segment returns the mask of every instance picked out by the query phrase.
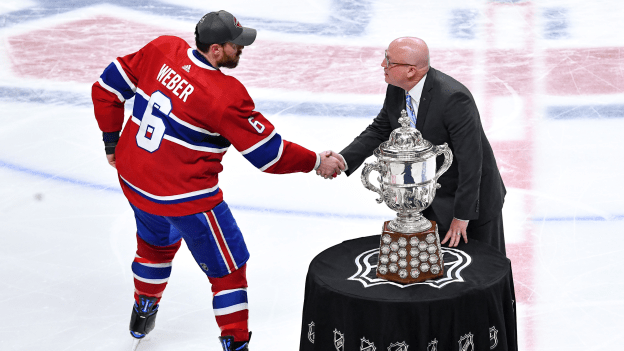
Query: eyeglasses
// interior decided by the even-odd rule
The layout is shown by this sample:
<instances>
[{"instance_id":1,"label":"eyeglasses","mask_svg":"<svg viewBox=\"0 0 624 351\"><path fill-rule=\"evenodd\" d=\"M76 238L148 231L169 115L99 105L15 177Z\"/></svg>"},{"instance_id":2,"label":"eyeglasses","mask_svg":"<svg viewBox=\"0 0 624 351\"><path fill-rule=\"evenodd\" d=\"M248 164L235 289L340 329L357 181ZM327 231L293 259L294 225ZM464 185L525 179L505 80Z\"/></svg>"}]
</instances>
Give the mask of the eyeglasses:
<instances>
[{"instance_id":1,"label":"eyeglasses","mask_svg":"<svg viewBox=\"0 0 624 351\"><path fill-rule=\"evenodd\" d=\"M399 65L412 66L416 66L414 65L403 63L390 62L387 55L387 49L385 52L385 61L388 68L390 68L391 65Z\"/></svg>"}]
</instances>

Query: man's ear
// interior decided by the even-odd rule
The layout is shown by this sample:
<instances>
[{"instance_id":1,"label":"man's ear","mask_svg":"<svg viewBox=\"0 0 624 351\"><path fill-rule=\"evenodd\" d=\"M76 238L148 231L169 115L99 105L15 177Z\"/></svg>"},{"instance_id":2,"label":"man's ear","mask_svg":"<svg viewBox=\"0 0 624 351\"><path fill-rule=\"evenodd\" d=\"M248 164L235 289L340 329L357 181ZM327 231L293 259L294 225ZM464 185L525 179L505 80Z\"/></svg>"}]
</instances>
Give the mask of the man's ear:
<instances>
[{"instance_id":1,"label":"man's ear","mask_svg":"<svg viewBox=\"0 0 624 351\"><path fill-rule=\"evenodd\" d=\"M216 55L217 54L220 52L218 51L222 49L222 46L218 44L212 44L209 49L210 52Z\"/></svg>"},{"instance_id":2,"label":"man's ear","mask_svg":"<svg viewBox=\"0 0 624 351\"><path fill-rule=\"evenodd\" d=\"M416 76L417 76L419 72L417 68L414 66L408 66L408 70L406 74L408 79L412 79Z\"/></svg>"}]
</instances>

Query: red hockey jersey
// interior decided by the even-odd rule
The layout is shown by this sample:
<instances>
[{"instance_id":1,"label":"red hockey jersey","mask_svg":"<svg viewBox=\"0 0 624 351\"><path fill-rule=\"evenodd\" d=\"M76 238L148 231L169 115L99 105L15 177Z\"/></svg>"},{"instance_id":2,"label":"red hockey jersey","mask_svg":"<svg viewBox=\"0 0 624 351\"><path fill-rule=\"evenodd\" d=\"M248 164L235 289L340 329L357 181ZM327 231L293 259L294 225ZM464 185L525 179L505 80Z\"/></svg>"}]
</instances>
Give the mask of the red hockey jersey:
<instances>
[{"instance_id":1,"label":"red hockey jersey","mask_svg":"<svg viewBox=\"0 0 624 351\"><path fill-rule=\"evenodd\" d=\"M310 172L319 162L319 157L312 151L282 139L268 120L254 109L254 103L243 85L235 78L224 74L211 66L181 38L164 35L151 42L137 52L117 59L106 68L92 89L95 116L102 132L121 131L124 119L124 102L134 97L133 113L123 130L115 152L117 169L123 192L132 204L149 213L167 216L182 216L209 210L222 201L222 193L218 184L218 174L223 169L221 160L231 144L249 161L262 172L277 173Z\"/></svg>"}]
</instances>

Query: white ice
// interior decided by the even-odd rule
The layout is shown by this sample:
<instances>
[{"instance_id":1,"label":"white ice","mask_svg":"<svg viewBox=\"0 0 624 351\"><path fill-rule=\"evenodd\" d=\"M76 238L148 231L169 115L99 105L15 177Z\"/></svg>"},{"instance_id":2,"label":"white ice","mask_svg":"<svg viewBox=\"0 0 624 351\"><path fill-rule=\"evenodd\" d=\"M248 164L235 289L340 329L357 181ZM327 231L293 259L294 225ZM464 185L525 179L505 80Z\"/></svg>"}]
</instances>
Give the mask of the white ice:
<instances>
[{"instance_id":1,"label":"white ice","mask_svg":"<svg viewBox=\"0 0 624 351\"><path fill-rule=\"evenodd\" d=\"M325 35L258 28L258 38L280 42L372 47L384 48L393 38L410 35L426 39L433 51L471 50L475 56L471 87L483 115L490 110L485 130L492 142L529 142L521 157L527 157L524 170L500 163L505 179L531 179L528 188L509 185L504 212L506 238L516 254L511 255L517 289L527 293L518 303L518 325L521 350L620 350L623 344L624 286L623 256L624 176L622 132L624 128L624 39L621 22L624 6L620 0L586 0L510 1L506 6L488 0L453 1L447 0L425 1L363 1L371 18L360 35ZM90 84L19 75L13 64L11 37L102 14L157 25L175 31L191 31L196 21L132 8L132 1L77 1L58 2L59 10L38 18L37 9L55 7L44 1L2 1L0 9L0 350L130 350L132 341L127 331L133 292L131 265L136 248L134 216L119 188L115 170L106 163L101 138L91 106L61 99L38 102L29 94L26 99L12 98L11 89L61 92L89 102ZM348 239L377 234L383 221L395 216L391 209L375 203L376 195L363 188L357 174L328 181L312 174L272 175L261 173L232 148L225 157L220 184L242 230L251 253L248 269L252 350L296 350L299 346L305 277L309 263L320 251ZM220 350L212 308L209 283L183 245L174 261L172 275L161 303L156 328L140 346L139 350ZM548 62L550 49L615 49L614 86L578 94L552 94ZM373 115L358 118L333 116L331 112L320 115L299 115L285 111L266 114L284 137L318 152L328 149L339 151L370 123ZM258 19L267 23L289 21L312 26L331 22L337 1L245 0L206 5L206 1L166 0L153 5L170 4L202 12L225 8L240 17ZM489 48L525 50L536 66L526 74L531 81L530 99L521 92L492 96L483 78L491 69L517 69L487 60ZM294 87L303 93L257 86L248 88L254 99L320 103L343 102L352 106L383 103L383 94L304 93L305 86ZM547 111L553 106L617 106L615 115L582 116L559 120ZM457 39L448 28L457 9L473 15L474 37ZM555 40L547 36L552 13L564 13L563 36ZM575 77L604 63L598 60L571 65ZM32 16L13 23L12 12ZM308 59L323 58L324 52L311 52ZM61 9L67 2L79 5L71 11ZM604 84L604 77L597 77L589 83ZM514 73L512 80L522 80L524 73ZM112 49L121 38L109 38ZM88 64L87 60L72 62L78 67ZM432 67L440 57L432 56ZM44 64L42 72L54 68Z\"/></svg>"}]
</instances>

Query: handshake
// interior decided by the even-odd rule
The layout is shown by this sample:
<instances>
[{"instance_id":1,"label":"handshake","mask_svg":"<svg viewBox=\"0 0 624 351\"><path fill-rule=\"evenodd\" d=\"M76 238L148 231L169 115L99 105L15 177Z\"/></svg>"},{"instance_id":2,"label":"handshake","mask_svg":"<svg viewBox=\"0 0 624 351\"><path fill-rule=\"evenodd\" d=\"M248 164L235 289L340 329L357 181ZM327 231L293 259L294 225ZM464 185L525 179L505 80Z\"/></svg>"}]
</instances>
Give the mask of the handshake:
<instances>
[{"instance_id":1,"label":"handshake","mask_svg":"<svg viewBox=\"0 0 624 351\"><path fill-rule=\"evenodd\" d=\"M346 163L341 155L330 150L319 153L321 161L319 166L316 171L316 174L326 179L332 179L336 177L342 173L346 168Z\"/></svg>"}]
</instances>

